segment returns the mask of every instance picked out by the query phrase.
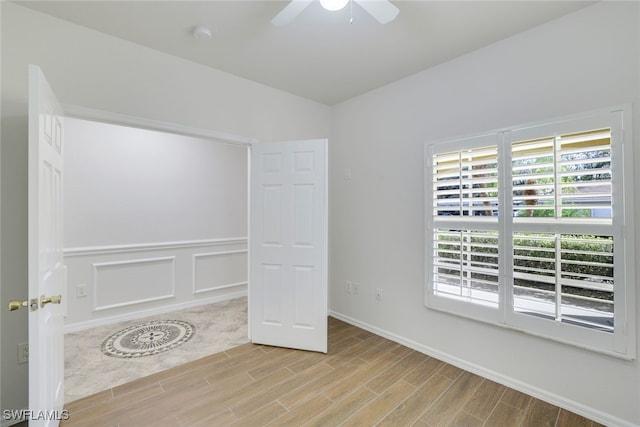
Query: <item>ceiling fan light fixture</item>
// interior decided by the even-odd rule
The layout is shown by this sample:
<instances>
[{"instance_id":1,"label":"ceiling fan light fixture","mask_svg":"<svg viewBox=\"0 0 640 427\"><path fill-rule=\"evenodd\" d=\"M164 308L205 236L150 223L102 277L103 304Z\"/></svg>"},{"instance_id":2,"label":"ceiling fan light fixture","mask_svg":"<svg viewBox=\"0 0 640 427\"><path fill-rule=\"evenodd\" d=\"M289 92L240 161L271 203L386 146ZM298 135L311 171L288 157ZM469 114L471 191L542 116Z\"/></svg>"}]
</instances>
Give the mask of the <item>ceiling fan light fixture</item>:
<instances>
[{"instance_id":1,"label":"ceiling fan light fixture","mask_svg":"<svg viewBox=\"0 0 640 427\"><path fill-rule=\"evenodd\" d=\"M327 10L330 11L337 11L342 9L348 4L349 0L319 0L322 7Z\"/></svg>"}]
</instances>

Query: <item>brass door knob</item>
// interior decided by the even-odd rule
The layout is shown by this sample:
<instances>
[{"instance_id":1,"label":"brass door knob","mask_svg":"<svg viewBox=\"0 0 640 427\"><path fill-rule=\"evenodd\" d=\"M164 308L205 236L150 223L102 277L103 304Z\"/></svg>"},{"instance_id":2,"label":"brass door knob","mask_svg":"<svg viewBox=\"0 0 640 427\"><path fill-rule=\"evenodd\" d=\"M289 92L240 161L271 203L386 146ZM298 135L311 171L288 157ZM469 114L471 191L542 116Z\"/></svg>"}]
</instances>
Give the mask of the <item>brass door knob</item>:
<instances>
[{"instance_id":1,"label":"brass door knob","mask_svg":"<svg viewBox=\"0 0 640 427\"><path fill-rule=\"evenodd\" d=\"M54 304L60 304L61 302L61 295L46 297L43 294L41 297L40 303L41 301L40 306L43 307L47 304L51 303Z\"/></svg>"},{"instance_id":2,"label":"brass door knob","mask_svg":"<svg viewBox=\"0 0 640 427\"><path fill-rule=\"evenodd\" d=\"M27 307L29 305L29 301L27 300L23 301L17 300L11 300L9 303L9 310L11 311L15 311L23 307Z\"/></svg>"},{"instance_id":3,"label":"brass door knob","mask_svg":"<svg viewBox=\"0 0 640 427\"><path fill-rule=\"evenodd\" d=\"M24 300L26 301L18 300L11 300L9 303L9 310L11 311L15 311L23 307L30 307L30 311L34 311L38 309L38 300L36 299L33 299L29 300Z\"/></svg>"}]
</instances>

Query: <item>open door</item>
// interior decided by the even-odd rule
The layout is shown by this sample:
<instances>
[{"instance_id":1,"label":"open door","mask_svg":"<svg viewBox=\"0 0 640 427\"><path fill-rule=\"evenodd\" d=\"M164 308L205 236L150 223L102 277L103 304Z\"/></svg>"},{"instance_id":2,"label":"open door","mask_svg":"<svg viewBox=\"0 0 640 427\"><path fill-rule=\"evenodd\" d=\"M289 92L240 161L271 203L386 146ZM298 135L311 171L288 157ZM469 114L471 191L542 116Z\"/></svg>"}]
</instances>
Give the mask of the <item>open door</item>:
<instances>
[{"instance_id":1,"label":"open door","mask_svg":"<svg viewBox=\"0 0 640 427\"><path fill-rule=\"evenodd\" d=\"M64 401L63 381L64 377L63 312L61 301L64 291L66 271L63 263L62 196L63 111L40 68L31 64L29 68L28 171L28 241L29 335L29 404L32 416L29 426L55 426L63 416L62 412Z\"/></svg>"},{"instance_id":2,"label":"open door","mask_svg":"<svg viewBox=\"0 0 640 427\"><path fill-rule=\"evenodd\" d=\"M322 352L327 352L328 279L327 268L328 199L327 172L327 140L312 140L291 142L253 144L250 149L250 160L249 299L249 332L251 340L255 343Z\"/></svg>"}]
</instances>

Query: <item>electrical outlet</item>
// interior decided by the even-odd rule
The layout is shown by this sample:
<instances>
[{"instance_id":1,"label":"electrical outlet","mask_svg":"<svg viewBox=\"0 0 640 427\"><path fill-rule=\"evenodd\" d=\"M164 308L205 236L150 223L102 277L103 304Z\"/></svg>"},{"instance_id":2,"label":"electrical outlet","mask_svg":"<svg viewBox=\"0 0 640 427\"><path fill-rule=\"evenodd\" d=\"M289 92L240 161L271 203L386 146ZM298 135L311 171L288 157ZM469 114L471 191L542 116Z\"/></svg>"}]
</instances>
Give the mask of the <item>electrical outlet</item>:
<instances>
[{"instance_id":1,"label":"electrical outlet","mask_svg":"<svg viewBox=\"0 0 640 427\"><path fill-rule=\"evenodd\" d=\"M345 180L350 181L352 177L352 172L351 168L347 167L348 168L345 168L344 176Z\"/></svg>"},{"instance_id":2,"label":"electrical outlet","mask_svg":"<svg viewBox=\"0 0 640 427\"><path fill-rule=\"evenodd\" d=\"M382 289L381 288L377 288L376 291L376 300L381 301L382 301L383 297Z\"/></svg>"},{"instance_id":3,"label":"electrical outlet","mask_svg":"<svg viewBox=\"0 0 640 427\"><path fill-rule=\"evenodd\" d=\"M18 344L18 364L20 364L27 363L29 359L29 347L27 342Z\"/></svg>"},{"instance_id":4,"label":"electrical outlet","mask_svg":"<svg viewBox=\"0 0 640 427\"><path fill-rule=\"evenodd\" d=\"M352 291L352 282L349 280L348 279L345 283L345 292L347 293L351 293Z\"/></svg>"},{"instance_id":5,"label":"electrical outlet","mask_svg":"<svg viewBox=\"0 0 640 427\"><path fill-rule=\"evenodd\" d=\"M353 282L352 285L351 290L352 288L352 292L354 295L358 295L359 291L359 283L357 282Z\"/></svg>"},{"instance_id":6,"label":"electrical outlet","mask_svg":"<svg viewBox=\"0 0 640 427\"><path fill-rule=\"evenodd\" d=\"M87 285L85 284L81 284L76 286L76 296L79 297L86 297L87 295Z\"/></svg>"}]
</instances>

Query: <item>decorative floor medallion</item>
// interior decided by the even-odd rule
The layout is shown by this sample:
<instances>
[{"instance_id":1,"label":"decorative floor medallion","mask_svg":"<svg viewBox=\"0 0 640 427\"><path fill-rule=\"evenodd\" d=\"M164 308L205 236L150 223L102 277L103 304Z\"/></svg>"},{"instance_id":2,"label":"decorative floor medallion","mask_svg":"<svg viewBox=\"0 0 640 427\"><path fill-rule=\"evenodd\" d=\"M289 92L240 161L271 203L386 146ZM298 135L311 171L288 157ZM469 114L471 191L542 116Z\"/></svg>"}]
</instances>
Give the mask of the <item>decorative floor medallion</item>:
<instances>
[{"instance_id":1,"label":"decorative floor medallion","mask_svg":"<svg viewBox=\"0 0 640 427\"><path fill-rule=\"evenodd\" d=\"M103 353L109 356L120 358L135 358L154 355L165 352L181 345L191 339L195 333L195 326L188 322L176 320L166 320L162 321L152 321L145 323L132 326L122 330L107 338L102 344L101 349Z\"/></svg>"}]
</instances>

